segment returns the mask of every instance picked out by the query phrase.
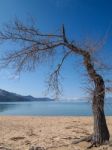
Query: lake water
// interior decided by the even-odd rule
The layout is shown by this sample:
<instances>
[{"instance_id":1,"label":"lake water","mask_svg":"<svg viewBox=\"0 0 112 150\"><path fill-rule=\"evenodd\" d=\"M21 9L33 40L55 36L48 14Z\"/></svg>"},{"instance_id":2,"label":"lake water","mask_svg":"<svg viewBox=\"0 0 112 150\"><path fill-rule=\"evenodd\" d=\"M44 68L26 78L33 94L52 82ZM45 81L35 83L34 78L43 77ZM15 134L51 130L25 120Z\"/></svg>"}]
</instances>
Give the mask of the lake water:
<instances>
[{"instance_id":1,"label":"lake water","mask_svg":"<svg viewBox=\"0 0 112 150\"><path fill-rule=\"evenodd\" d=\"M53 101L49 101L47 102L9 102L11 103L5 102L1 102L0 105L0 115L23 115L46 116L91 116L92 114L91 108L91 104L90 103L78 102L69 102ZM108 104L106 104L105 109L105 111L106 115L111 116L112 116L112 103Z\"/></svg>"}]
</instances>

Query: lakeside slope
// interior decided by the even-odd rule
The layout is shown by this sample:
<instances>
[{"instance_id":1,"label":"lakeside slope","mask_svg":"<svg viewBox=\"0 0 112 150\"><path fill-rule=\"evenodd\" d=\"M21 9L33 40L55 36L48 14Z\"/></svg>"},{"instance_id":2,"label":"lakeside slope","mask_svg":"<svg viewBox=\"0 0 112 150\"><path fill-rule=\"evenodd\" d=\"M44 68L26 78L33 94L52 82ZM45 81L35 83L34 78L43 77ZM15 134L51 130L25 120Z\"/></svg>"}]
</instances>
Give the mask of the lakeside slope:
<instances>
[{"instance_id":1,"label":"lakeside slope","mask_svg":"<svg viewBox=\"0 0 112 150\"><path fill-rule=\"evenodd\" d=\"M71 143L75 140L79 139L81 137L86 136L92 133L93 127L93 121L91 117L36 117L16 116L12 116L14 117L8 116L0 116L0 147L6 147L10 149L11 150L29 150L29 148L33 145L44 147L47 150L85 150L89 144L85 142L80 143L76 145L72 144ZM107 121L111 136L110 145L110 146L105 145L98 148L93 148L91 149L98 150L112 150L112 117L107 117Z\"/></svg>"},{"instance_id":2,"label":"lakeside slope","mask_svg":"<svg viewBox=\"0 0 112 150\"><path fill-rule=\"evenodd\" d=\"M18 94L14 93L4 90L0 89L0 102L25 102L38 101L36 102L41 101L46 101L44 102L49 101L54 101L54 99L49 98L45 97L41 98L43 97L39 98L37 98L30 95L25 96Z\"/></svg>"}]
</instances>

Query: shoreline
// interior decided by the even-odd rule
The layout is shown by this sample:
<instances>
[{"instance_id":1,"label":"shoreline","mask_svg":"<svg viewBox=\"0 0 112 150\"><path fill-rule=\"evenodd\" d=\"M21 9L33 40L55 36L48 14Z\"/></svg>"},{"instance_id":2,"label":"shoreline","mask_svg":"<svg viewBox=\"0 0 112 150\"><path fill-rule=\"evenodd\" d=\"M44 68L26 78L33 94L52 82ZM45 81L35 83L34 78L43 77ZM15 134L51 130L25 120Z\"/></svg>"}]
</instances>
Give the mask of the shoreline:
<instances>
[{"instance_id":1,"label":"shoreline","mask_svg":"<svg viewBox=\"0 0 112 150\"><path fill-rule=\"evenodd\" d=\"M83 142L80 143L76 145L72 144L71 143L76 140L88 135L92 133L93 129L93 118L90 116L62 116L0 116L0 137L1 135L0 142L0 146L9 148L11 150L29 150L30 147L34 145L38 146L43 147L48 150L85 150L89 145L89 143ZM109 129L111 136L111 140L112 138L112 116L107 116L109 117L106 117ZM91 149L98 150L104 150L104 147L106 147L105 150L112 150L112 140L111 143L111 147L106 145L99 148L93 148Z\"/></svg>"}]
</instances>

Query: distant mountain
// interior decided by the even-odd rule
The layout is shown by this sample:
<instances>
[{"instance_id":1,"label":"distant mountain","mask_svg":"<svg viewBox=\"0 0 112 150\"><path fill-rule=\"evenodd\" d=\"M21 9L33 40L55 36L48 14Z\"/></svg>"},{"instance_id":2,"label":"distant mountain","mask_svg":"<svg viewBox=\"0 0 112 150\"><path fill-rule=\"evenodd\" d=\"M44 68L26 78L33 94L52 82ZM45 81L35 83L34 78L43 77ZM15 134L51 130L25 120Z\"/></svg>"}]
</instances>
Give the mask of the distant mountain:
<instances>
[{"instance_id":1,"label":"distant mountain","mask_svg":"<svg viewBox=\"0 0 112 150\"><path fill-rule=\"evenodd\" d=\"M14 93L10 92L0 89L0 102L16 102L31 101L52 101L55 99L45 98L47 97L43 98L36 98L29 95L28 96L24 96Z\"/></svg>"},{"instance_id":2,"label":"distant mountain","mask_svg":"<svg viewBox=\"0 0 112 150\"><path fill-rule=\"evenodd\" d=\"M81 98L72 98L74 99L70 98L66 98L68 99L65 98L63 99L59 99L58 101L62 102L75 103L91 103L93 101L91 99ZM112 105L112 97L106 97L104 101L107 105L108 104L111 103Z\"/></svg>"}]
</instances>

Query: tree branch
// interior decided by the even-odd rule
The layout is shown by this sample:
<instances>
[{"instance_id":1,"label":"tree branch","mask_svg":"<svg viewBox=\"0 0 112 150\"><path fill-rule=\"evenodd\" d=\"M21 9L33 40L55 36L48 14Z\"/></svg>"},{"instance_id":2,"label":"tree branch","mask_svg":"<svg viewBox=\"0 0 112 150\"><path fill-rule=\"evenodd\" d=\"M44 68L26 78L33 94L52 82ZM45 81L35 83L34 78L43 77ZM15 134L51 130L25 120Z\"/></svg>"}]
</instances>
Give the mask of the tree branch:
<instances>
[{"instance_id":1,"label":"tree branch","mask_svg":"<svg viewBox=\"0 0 112 150\"><path fill-rule=\"evenodd\" d=\"M57 98L60 93L61 95L60 81L60 79L59 78L61 69L64 62L69 55L70 53L71 55L71 51L67 51L63 56L61 60L60 64L57 65L57 67L50 76L48 82L48 91L52 90L55 91L55 95Z\"/></svg>"}]
</instances>

